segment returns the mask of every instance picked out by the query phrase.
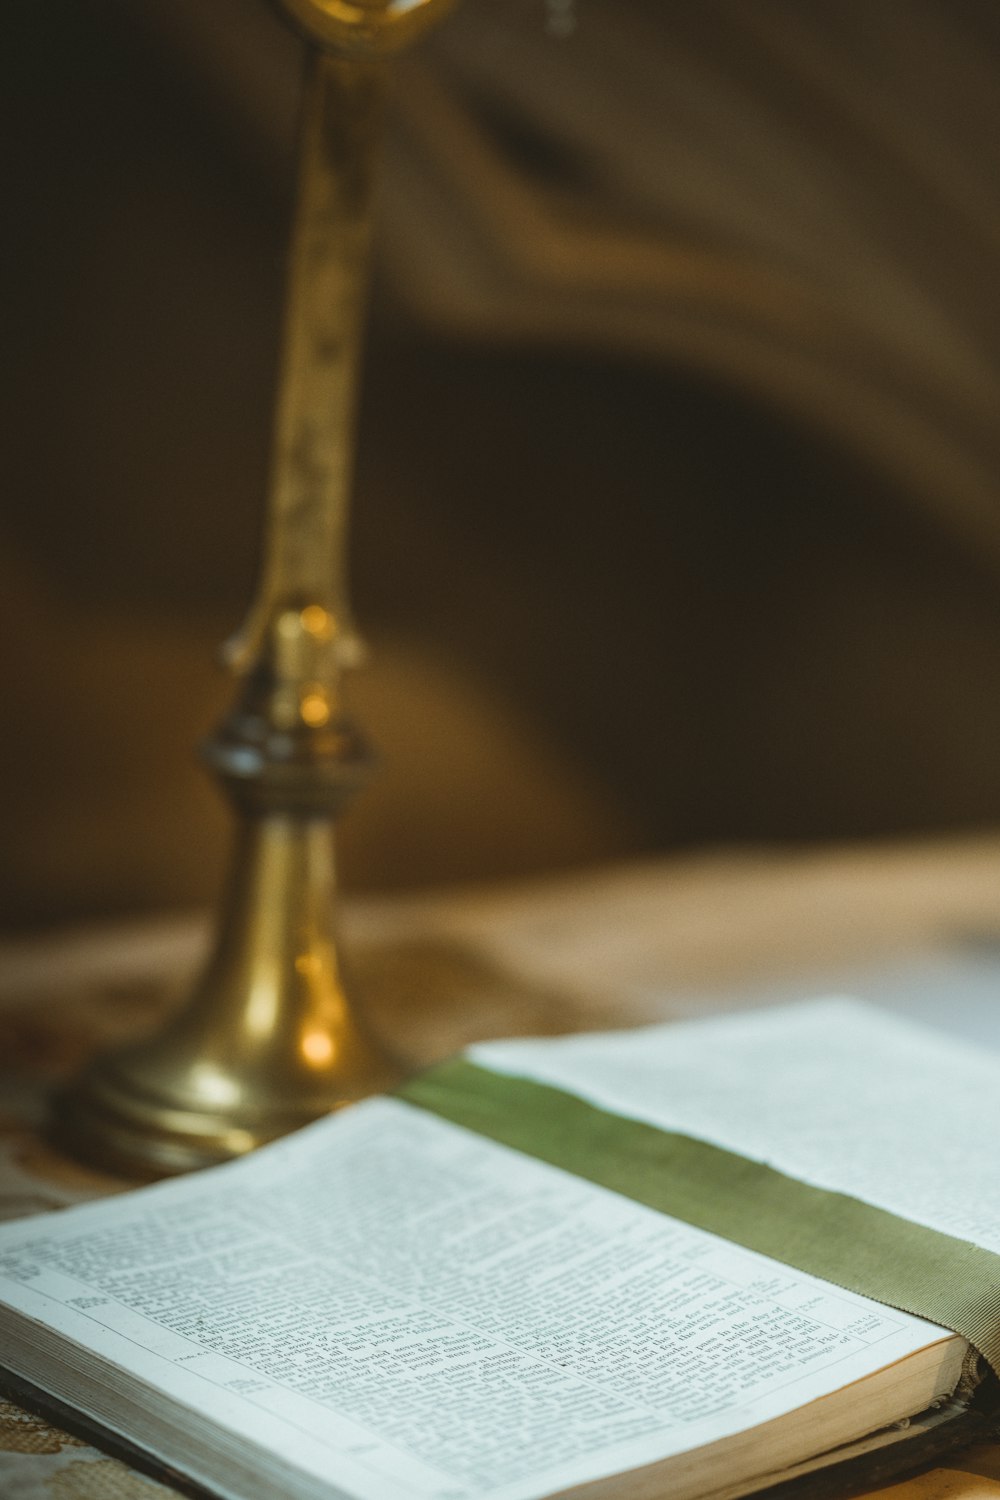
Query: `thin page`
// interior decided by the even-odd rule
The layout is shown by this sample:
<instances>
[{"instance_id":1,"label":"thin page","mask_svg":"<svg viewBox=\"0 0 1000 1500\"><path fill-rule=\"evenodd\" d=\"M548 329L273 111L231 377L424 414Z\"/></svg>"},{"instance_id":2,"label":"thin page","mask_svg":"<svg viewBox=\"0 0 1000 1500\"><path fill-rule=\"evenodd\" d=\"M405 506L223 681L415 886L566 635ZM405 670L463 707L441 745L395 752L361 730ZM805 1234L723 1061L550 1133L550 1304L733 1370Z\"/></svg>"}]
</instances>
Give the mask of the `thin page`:
<instances>
[{"instance_id":1,"label":"thin page","mask_svg":"<svg viewBox=\"0 0 1000 1500\"><path fill-rule=\"evenodd\" d=\"M361 1500L524 1500L648 1463L735 1433L824 1395L945 1337L942 1330L834 1288L398 1102L378 1099L320 1123L240 1163L0 1231L0 1298L200 1412L246 1442L265 1444L303 1472Z\"/></svg>"},{"instance_id":2,"label":"thin page","mask_svg":"<svg viewBox=\"0 0 1000 1500\"><path fill-rule=\"evenodd\" d=\"M559 1087L611 1112L708 1141L818 1187L843 1193L987 1249L1000 1252L1000 1170L995 1144L1000 1134L1000 1057L847 999L831 999L728 1017L607 1034L481 1044L466 1053L478 1065Z\"/></svg>"}]
</instances>

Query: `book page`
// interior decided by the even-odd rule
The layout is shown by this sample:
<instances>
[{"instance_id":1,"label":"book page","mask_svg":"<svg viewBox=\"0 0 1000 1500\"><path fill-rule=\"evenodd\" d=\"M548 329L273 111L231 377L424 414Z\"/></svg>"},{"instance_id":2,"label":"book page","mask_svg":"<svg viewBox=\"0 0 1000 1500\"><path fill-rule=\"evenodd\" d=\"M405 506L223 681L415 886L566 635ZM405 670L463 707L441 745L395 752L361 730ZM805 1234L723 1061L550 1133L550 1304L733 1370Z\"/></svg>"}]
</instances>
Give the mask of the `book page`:
<instances>
[{"instance_id":1,"label":"book page","mask_svg":"<svg viewBox=\"0 0 1000 1500\"><path fill-rule=\"evenodd\" d=\"M1000 1133L1000 1057L888 1015L854 1000L833 999L726 1017L601 1035L479 1044L466 1053L477 1064L550 1084L615 1113L710 1142L816 1186L843 1193L987 1249L1000 1252L1000 1182L996 1146Z\"/></svg>"},{"instance_id":2,"label":"book page","mask_svg":"<svg viewBox=\"0 0 1000 1500\"><path fill-rule=\"evenodd\" d=\"M248 1442L266 1443L311 1475L358 1499L525 1500L714 1441L801 1405L945 1337L942 1330L798 1273L398 1102L377 1099L318 1124L233 1165L0 1231L0 1297L174 1396Z\"/></svg>"}]
</instances>

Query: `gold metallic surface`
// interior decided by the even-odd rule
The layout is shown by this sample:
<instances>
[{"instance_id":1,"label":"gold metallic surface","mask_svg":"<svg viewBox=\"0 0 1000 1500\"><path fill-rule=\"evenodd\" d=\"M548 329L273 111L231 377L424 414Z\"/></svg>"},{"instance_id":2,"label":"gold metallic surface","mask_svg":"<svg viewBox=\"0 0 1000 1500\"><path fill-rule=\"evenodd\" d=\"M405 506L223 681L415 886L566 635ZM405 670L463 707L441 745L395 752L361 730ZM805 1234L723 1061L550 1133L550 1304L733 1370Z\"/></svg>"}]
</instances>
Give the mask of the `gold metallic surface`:
<instances>
[{"instance_id":1,"label":"gold metallic surface","mask_svg":"<svg viewBox=\"0 0 1000 1500\"><path fill-rule=\"evenodd\" d=\"M245 628L226 650L234 666L245 671L257 657L274 653L282 684L336 678L337 664L352 665L359 653L347 602L345 566L358 370L371 225L371 200L382 109L384 64L374 60L348 61L319 52L312 60L301 129L302 164L288 275L288 297L276 412L264 565L258 596Z\"/></svg>"},{"instance_id":2,"label":"gold metallic surface","mask_svg":"<svg viewBox=\"0 0 1000 1500\"><path fill-rule=\"evenodd\" d=\"M394 52L407 45L454 4L455 0L327 0L281 0L282 6L308 36L323 45L334 48L343 56L368 58Z\"/></svg>"},{"instance_id":3,"label":"gold metallic surface","mask_svg":"<svg viewBox=\"0 0 1000 1500\"><path fill-rule=\"evenodd\" d=\"M55 1137L72 1152L113 1170L147 1177L188 1170L241 1154L337 1107L392 1084L397 1072L386 1050L367 1034L344 987L335 926L335 873L332 821L367 777L372 758L363 737L341 709L340 674L360 656L347 598L345 555L358 371L384 67L379 55L413 36L449 0L356 0L284 0L287 9L316 39L342 53L314 55L303 113L299 194L290 252L288 292L263 569L248 621L226 655L243 680L236 704L203 750L235 807L239 820L231 875L214 952L189 1003L167 1030L128 1050L100 1058L55 1105Z\"/></svg>"},{"instance_id":4,"label":"gold metallic surface","mask_svg":"<svg viewBox=\"0 0 1000 1500\"><path fill-rule=\"evenodd\" d=\"M345 993L332 917L336 889L332 829L328 819L291 817L276 813L246 817L241 826L216 950L188 1006L170 1027L151 1041L103 1058L62 1104L62 1137L79 1152L108 1166L149 1175L181 1171L241 1153L393 1081L394 1068L361 1029Z\"/></svg>"}]
</instances>

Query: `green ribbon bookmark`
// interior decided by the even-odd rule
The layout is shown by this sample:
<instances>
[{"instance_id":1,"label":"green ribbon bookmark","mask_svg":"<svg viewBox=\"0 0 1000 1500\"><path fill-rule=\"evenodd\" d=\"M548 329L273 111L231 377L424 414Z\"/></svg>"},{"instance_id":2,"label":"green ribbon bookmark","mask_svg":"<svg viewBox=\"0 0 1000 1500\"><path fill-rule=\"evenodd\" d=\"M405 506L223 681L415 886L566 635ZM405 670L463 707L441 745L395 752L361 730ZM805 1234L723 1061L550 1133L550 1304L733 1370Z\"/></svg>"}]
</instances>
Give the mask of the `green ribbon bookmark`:
<instances>
[{"instance_id":1,"label":"green ribbon bookmark","mask_svg":"<svg viewBox=\"0 0 1000 1500\"><path fill-rule=\"evenodd\" d=\"M802 1183L769 1167L710 1144L607 1112L551 1086L487 1070L460 1058L439 1065L403 1086L397 1095L405 1101L540 1160L790 1266L962 1334L1000 1375L1000 1256L849 1197Z\"/></svg>"}]
</instances>

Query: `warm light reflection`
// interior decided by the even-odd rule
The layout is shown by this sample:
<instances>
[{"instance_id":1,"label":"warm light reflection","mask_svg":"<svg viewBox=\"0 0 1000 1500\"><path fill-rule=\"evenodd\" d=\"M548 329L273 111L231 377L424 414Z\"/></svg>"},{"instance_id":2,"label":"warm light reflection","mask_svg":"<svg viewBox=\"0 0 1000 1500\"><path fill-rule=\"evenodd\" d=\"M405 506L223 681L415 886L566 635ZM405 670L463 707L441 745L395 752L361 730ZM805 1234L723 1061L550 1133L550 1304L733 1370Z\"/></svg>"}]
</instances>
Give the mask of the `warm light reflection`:
<instances>
[{"instance_id":1,"label":"warm light reflection","mask_svg":"<svg viewBox=\"0 0 1000 1500\"><path fill-rule=\"evenodd\" d=\"M257 1040L270 1036L275 1028L278 1016L279 998L275 985L269 975L265 982L253 984L249 998L245 1015L246 1031Z\"/></svg>"},{"instance_id":2,"label":"warm light reflection","mask_svg":"<svg viewBox=\"0 0 1000 1500\"><path fill-rule=\"evenodd\" d=\"M294 641L298 635L301 622L299 616L295 610L287 609L281 612L276 622L277 633L286 641Z\"/></svg>"},{"instance_id":3,"label":"warm light reflection","mask_svg":"<svg viewBox=\"0 0 1000 1500\"><path fill-rule=\"evenodd\" d=\"M336 618L329 610L318 604L303 607L299 617L302 627L317 640L326 641L331 639L336 628Z\"/></svg>"},{"instance_id":4,"label":"warm light reflection","mask_svg":"<svg viewBox=\"0 0 1000 1500\"><path fill-rule=\"evenodd\" d=\"M236 1104L240 1097L240 1089L238 1084L209 1061L200 1060L193 1064L190 1071L190 1078L200 1102L206 1105L226 1107Z\"/></svg>"},{"instance_id":5,"label":"warm light reflection","mask_svg":"<svg viewBox=\"0 0 1000 1500\"><path fill-rule=\"evenodd\" d=\"M330 1063L334 1054L334 1043L328 1032L316 1030L304 1033L300 1041L300 1051L305 1061L315 1067L321 1067Z\"/></svg>"},{"instance_id":6,"label":"warm light reflection","mask_svg":"<svg viewBox=\"0 0 1000 1500\"><path fill-rule=\"evenodd\" d=\"M328 722L331 716L330 705L324 692L318 688L304 692L300 701L300 713L303 721L311 727L320 727Z\"/></svg>"}]
</instances>

